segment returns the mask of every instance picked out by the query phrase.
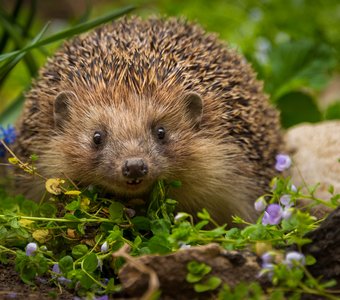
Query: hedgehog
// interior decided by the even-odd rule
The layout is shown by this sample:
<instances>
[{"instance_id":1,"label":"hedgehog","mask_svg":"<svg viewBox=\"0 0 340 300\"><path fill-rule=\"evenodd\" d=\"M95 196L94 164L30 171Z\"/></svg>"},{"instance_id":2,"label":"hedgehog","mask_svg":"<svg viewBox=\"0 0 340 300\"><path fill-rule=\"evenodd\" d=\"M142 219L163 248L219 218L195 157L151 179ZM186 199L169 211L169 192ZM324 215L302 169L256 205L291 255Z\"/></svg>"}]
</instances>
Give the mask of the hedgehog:
<instances>
[{"instance_id":1,"label":"hedgehog","mask_svg":"<svg viewBox=\"0 0 340 300\"><path fill-rule=\"evenodd\" d=\"M27 159L32 153L39 156L36 166L39 173L46 178L67 178L84 187L91 185L99 187L102 191L124 199L147 199L155 183L159 180L170 182L177 180L181 182L181 187L169 190L169 197L178 201L178 211L184 211L194 215L204 207L219 224L231 222L233 214L252 221L257 216L252 203L267 190L269 181L275 174L275 156L279 150L281 139L278 111L270 104L256 75L244 58L213 34L207 33L198 25L180 18L168 18L150 17L144 20L138 17L120 19L65 42L61 49L50 58L27 94L23 111L17 125L18 138L13 150L20 158ZM18 189L29 198L40 199L45 189L44 182L33 181L32 176L20 177L17 181Z\"/></svg>"}]
</instances>

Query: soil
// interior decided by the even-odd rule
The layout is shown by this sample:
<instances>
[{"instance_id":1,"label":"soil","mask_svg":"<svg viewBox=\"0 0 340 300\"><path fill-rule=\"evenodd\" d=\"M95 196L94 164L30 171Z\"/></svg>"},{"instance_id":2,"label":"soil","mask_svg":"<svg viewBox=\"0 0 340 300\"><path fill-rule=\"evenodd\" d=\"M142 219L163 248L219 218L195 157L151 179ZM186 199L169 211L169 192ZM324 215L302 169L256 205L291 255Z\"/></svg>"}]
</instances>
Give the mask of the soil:
<instances>
[{"instance_id":1,"label":"soil","mask_svg":"<svg viewBox=\"0 0 340 300\"><path fill-rule=\"evenodd\" d=\"M65 300L74 299L74 295L67 291L63 289L62 291L52 284L49 283L47 279L43 278L37 280L35 286L30 286L22 282L18 274L14 269L14 265L10 264L4 265L0 263L0 298L5 300L10 299L26 299L33 300L37 299L41 300L46 299L56 299Z\"/></svg>"}]
</instances>

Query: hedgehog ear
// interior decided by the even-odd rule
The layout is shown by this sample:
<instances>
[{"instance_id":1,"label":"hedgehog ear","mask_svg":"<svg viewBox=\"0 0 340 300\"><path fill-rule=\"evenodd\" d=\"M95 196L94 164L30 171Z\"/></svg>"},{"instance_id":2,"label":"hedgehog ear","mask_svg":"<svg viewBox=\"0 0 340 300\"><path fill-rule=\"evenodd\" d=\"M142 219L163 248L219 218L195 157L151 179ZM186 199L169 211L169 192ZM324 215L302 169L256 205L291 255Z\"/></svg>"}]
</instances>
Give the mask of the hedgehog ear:
<instances>
[{"instance_id":1,"label":"hedgehog ear","mask_svg":"<svg viewBox=\"0 0 340 300\"><path fill-rule=\"evenodd\" d=\"M196 126L199 126L202 118L203 110L203 101L200 95L194 92L190 92L185 95L185 100L187 108L187 110L193 122Z\"/></svg>"},{"instance_id":2,"label":"hedgehog ear","mask_svg":"<svg viewBox=\"0 0 340 300\"><path fill-rule=\"evenodd\" d=\"M77 98L77 97L73 92L69 91L63 91L65 92L60 92L55 98L53 111L55 128L62 129L65 123L69 118L69 110L70 104L73 100Z\"/></svg>"}]
</instances>

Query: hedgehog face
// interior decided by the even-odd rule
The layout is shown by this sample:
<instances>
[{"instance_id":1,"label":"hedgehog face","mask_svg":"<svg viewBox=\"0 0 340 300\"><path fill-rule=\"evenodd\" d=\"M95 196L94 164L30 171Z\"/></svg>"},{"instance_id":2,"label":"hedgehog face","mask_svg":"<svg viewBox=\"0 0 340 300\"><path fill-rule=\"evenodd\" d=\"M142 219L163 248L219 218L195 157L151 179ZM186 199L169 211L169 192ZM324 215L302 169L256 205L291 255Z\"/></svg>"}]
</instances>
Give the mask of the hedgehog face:
<instances>
[{"instance_id":1,"label":"hedgehog face","mask_svg":"<svg viewBox=\"0 0 340 300\"><path fill-rule=\"evenodd\" d=\"M195 135L202 116L202 100L196 93L189 93L179 99L174 99L177 103L162 100L155 96L148 98L144 97L130 96L121 101L101 102L101 106L95 103L82 101L81 106L78 97L72 92L62 92L56 98L54 105L54 117L56 132L56 136L51 146L55 154L58 148L58 162L54 165L59 167L59 172L84 185L93 184L103 187L109 192L126 197L136 197L148 193L157 179L179 179L181 171L190 156L190 150L188 146ZM50 162L55 159L49 157Z\"/></svg>"}]
</instances>

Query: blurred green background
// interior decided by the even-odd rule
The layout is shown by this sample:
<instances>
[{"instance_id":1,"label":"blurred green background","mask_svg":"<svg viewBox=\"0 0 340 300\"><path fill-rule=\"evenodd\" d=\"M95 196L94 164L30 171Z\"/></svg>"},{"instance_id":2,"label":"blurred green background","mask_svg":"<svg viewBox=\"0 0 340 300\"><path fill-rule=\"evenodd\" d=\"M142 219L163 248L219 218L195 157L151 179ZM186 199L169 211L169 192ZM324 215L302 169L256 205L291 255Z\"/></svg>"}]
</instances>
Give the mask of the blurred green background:
<instances>
[{"instance_id":1,"label":"blurred green background","mask_svg":"<svg viewBox=\"0 0 340 300\"><path fill-rule=\"evenodd\" d=\"M281 110L282 125L287 128L302 122L316 122L327 119L340 119L340 0L228 0L222 1L188 0L130 1L60 0L56 1L32 0L0 0L0 124L13 123L20 112L24 93L29 87L32 80L37 74L39 68L54 51L62 41L76 32L87 30L94 25L91 21L96 20L104 15L111 14L110 21L118 10L131 5L137 8L131 13L145 17L149 15L161 15L182 16L199 23L208 31L214 31L231 46L237 48L250 61L257 72L259 79L264 81L265 90L270 96L271 101ZM9 57L3 54L16 50L22 49L29 44L35 49L28 51L15 53ZM39 47L39 41L51 42ZM47 31L41 31L49 20Z\"/></svg>"}]
</instances>

